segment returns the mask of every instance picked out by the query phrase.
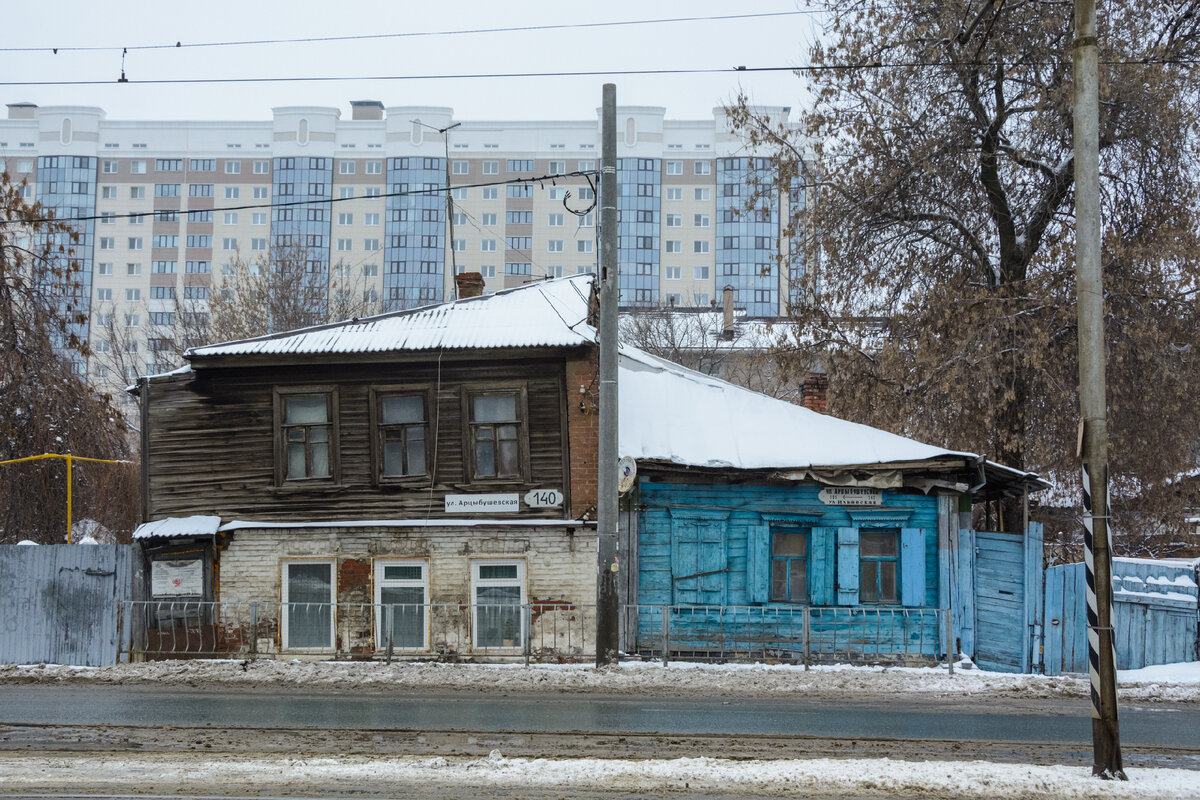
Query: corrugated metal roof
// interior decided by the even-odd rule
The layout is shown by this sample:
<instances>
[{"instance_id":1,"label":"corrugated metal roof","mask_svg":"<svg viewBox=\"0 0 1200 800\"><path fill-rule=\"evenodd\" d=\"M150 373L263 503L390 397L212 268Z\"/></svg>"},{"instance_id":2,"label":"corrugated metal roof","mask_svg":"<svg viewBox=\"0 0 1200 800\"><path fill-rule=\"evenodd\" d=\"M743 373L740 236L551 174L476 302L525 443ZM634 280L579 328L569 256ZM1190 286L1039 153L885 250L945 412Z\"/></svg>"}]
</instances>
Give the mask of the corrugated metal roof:
<instances>
[{"instance_id":1,"label":"corrugated metal roof","mask_svg":"<svg viewBox=\"0 0 1200 800\"><path fill-rule=\"evenodd\" d=\"M192 348L186 354L189 359L223 356L262 354L326 354L384 352L412 350L572 346L595 342L595 330L585 322L592 277L583 275L526 285L488 295L356 320L249 339Z\"/></svg>"}]
</instances>

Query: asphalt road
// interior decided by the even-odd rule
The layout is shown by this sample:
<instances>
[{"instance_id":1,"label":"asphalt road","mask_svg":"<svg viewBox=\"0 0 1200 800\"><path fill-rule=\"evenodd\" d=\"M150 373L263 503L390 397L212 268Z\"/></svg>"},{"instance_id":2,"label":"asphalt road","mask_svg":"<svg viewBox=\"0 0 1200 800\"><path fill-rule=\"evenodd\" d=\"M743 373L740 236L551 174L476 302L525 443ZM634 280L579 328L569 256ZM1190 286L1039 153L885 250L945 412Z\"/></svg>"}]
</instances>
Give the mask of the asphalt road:
<instances>
[{"instance_id":1,"label":"asphalt road","mask_svg":"<svg viewBox=\"0 0 1200 800\"><path fill-rule=\"evenodd\" d=\"M312 692L149 687L0 685L0 724L56 726L83 725L315 729L423 731L634 733L799 736L846 739L871 738L1044 742L1091 744L1091 728L1086 700L1010 700L932 701L909 697L867 703L798 698L747 699L598 697L593 695L522 695L512 696L412 693ZM1122 708L1120 723L1122 743L1142 747L1200 748L1200 709L1192 706Z\"/></svg>"}]
</instances>

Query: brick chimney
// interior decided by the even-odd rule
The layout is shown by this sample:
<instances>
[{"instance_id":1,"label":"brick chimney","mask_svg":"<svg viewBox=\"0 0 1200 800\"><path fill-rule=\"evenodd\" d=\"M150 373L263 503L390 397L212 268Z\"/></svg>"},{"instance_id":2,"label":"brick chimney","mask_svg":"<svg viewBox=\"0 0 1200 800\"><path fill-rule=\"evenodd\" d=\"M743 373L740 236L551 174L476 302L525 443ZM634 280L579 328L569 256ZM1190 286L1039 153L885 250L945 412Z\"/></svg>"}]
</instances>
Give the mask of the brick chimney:
<instances>
[{"instance_id":1,"label":"brick chimney","mask_svg":"<svg viewBox=\"0 0 1200 800\"><path fill-rule=\"evenodd\" d=\"M823 372L808 372L801 385L801 401L803 406L811 410L821 413L825 413L827 406L827 396L828 378Z\"/></svg>"},{"instance_id":2,"label":"brick chimney","mask_svg":"<svg viewBox=\"0 0 1200 800\"><path fill-rule=\"evenodd\" d=\"M465 272L455 276L456 285L459 299L464 299L472 297L477 297L482 294L484 286L484 280L481 272Z\"/></svg>"}]
</instances>

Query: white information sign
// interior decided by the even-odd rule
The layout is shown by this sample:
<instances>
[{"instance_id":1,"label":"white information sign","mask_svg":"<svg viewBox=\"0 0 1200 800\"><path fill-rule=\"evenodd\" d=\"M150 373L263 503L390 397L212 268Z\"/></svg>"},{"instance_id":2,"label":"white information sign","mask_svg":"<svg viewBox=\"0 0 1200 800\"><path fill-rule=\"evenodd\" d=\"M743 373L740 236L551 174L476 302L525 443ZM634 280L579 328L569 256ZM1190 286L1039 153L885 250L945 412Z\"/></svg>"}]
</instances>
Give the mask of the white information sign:
<instances>
[{"instance_id":1,"label":"white information sign","mask_svg":"<svg viewBox=\"0 0 1200 800\"><path fill-rule=\"evenodd\" d=\"M822 503L829 505L854 506L882 506L883 495L882 490L863 487L824 487L819 492L818 496Z\"/></svg>"},{"instance_id":2,"label":"white information sign","mask_svg":"<svg viewBox=\"0 0 1200 800\"><path fill-rule=\"evenodd\" d=\"M173 561L158 560L152 561L151 574L151 589L153 597L199 597L203 595L203 565L200 559Z\"/></svg>"},{"instance_id":3,"label":"white information sign","mask_svg":"<svg viewBox=\"0 0 1200 800\"><path fill-rule=\"evenodd\" d=\"M560 490L554 489L534 489L524 495L524 501L526 505L532 508L552 508L562 506L564 499L564 495Z\"/></svg>"},{"instance_id":4,"label":"white information sign","mask_svg":"<svg viewBox=\"0 0 1200 800\"><path fill-rule=\"evenodd\" d=\"M445 513L514 513L520 511L520 495L516 493L498 494L445 495Z\"/></svg>"}]
</instances>

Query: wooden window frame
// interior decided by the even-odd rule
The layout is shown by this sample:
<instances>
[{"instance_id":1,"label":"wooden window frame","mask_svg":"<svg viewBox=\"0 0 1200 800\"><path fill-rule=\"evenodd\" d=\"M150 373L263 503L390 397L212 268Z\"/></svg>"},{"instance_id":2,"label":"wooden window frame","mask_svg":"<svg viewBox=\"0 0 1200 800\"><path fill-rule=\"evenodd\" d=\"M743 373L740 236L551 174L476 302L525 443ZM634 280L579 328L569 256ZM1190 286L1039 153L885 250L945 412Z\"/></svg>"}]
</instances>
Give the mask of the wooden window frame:
<instances>
[{"instance_id":1,"label":"wooden window frame","mask_svg":"<svg viewBox=\"0 0 1200 800\"><path fill-rule=\"evenodd\" d=\"M812 558L812 528L801 524L774 524L769 527L769 550L770 571L768 578L768 602L796 605L810 605L811 594L810 582ZM804 555L776 555L774 546L776 537L782 535L803 535L805 539L805 551ZM799 598L791 597L790 564L794 560L804 561L805 581L804 596ZM774 567L777 560L787 564L788 573L787 588L788 598L773 597L774 577Z\"/></svg>"},{"instance_id":2,"label":"wooden window frame","mask_svg":"<svg viewBox=\"0 0 1200 800\"><path fill-rule=\"evenodd\" d=\"M371 386L369 392L370 452L373 482L377 485L415 487L429 487L434 481L435 477L433 473L436 466L434 455L438 447L433 435L438 414L437 400L432 384L416 384ZM384 447L382 439L385 427L381 421L379 405L383 398L389 396L417 396L423 397L427 474L418 476L385 476L383 470Z\"/></svg>"},{"instance_id":3,"label":"wooden window frame","mask_svg":"<svg viewBox=\"0 0 1200 800\"><path fill-rule=\"evenodd\" d=\"M900 529L887 527L876 527L874 528L860 528L859 533L859 595L858 604L866 606L902 606L902 597L901 550L902 546ZM862 551L863 534L881 534L888 534L894 537L895 545L895 556L865 556ZM868 562L875 563L876 587L880 596L878 600L864 600L862 594L862 582L865 572L863 565ZM894 579L895 599L883 598L882 564L893 563L895 572Z\"/></svg>"},{"instance_id":4,"label":"wooden window frame","mask_svg":"<svg viewBox=\"0 0 1200 800\"><path fill-rule=\"evenodd\" d=\"M340 459L340 445L339 400L337 387L330 385L314 385L316 386L274 387L273 392L273 436L275 458L274 469L275 486L336 485L341 484ZM286 438L283 434L283 397L305 394L327 394L330 417L330 475L325 477L288 478L287 473Z\"/></svg>"},{"instance_id":5,"label":"wooden window frame","mask_svg":"<svg viewBox=\"0 0 1200 800\"><path fill-rule=\"evenodd\" d=\"M528 484L531 479L530 458L528 397L527 382L498 382L463 384L461 391L461 396L464 478L467 484L480 486ZM475 444L472 400L474 396L487 393L507 393L517 395L518 459L519 475L511 477L476 478Z\"/></svg>"}]
</instances>

